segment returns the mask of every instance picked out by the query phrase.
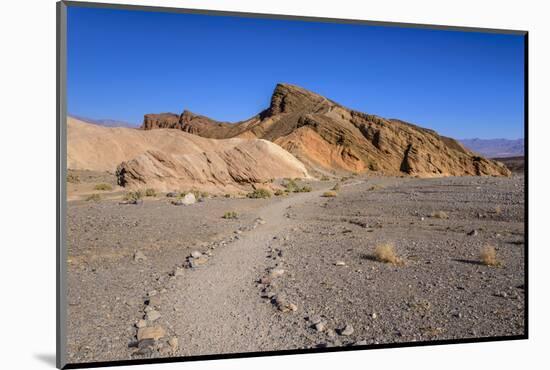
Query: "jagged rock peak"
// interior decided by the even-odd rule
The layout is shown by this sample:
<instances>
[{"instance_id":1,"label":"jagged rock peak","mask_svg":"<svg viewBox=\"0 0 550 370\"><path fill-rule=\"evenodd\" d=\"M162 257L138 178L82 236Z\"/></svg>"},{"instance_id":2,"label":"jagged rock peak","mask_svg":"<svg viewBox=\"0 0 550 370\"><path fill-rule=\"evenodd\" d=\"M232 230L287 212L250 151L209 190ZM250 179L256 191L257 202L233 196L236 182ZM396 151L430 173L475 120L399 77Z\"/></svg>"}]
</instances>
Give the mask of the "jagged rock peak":
<instances>
[{"instance_id":1,"label":"jagged rock peak","mask_svg":"<svg viewBox=\"0 0 550 370\"><path fill-rule=\"evenodd\" d=\"M286 83L278 83L275 88L272 95L270 105L267 111L268 116L284 113L290 113L308 110L313 111L317 108L323 105L327 105L331 103L330 101L322 96L298 86Z\"/></svg>"}]
</instances>

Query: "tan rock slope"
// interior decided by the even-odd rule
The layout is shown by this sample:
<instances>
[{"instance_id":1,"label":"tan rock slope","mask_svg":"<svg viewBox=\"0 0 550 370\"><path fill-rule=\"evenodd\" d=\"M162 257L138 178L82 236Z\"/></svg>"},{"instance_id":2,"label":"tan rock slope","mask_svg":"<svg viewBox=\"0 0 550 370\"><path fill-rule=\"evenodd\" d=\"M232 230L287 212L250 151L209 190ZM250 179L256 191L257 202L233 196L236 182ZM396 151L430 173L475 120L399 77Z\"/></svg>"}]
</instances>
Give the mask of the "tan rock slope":
<instances>
[{"instance_id":1,"label":"tan rock slope","mask_svg":"<svg viewBox=\"0 0 550 370\"><path fill-rule=\"evenodd\" d=\"M248 120L236 123L220 122L185 111L179 116L175 114L146 115L141 129L172 128L210 138L261 138L275 142L293 154L315 172L360 172L375 171L389 175L406 174L424 177L474 175L509 176L511 172L501 163L483 158L468 150L455 140L438 135L435 131L423 128L400 120L378 117L346 108L326 98L302 88L288 84L278 84L274 90L269 108Z\"/></svg>"},{"instance_id":2,"label":"tan rock slope","mask_svg":"<svg viewBox=\"0 0 550 370\"><path fill-rule=\"evenodd\" d=\"M68 169L116 172L120 185L132 188L140 188L151 187L161 191L196 188L209 191L231 192L244 190L258 184L268 183L275 178L309 178L306 167L293 156L279 146L268 141L259 139L252 140L238 139L214 140L201 137L184 132L168 129L149 131L124 128L108 128L86 123L69 117L68 122Z\"/></svg>"}]
</instances>

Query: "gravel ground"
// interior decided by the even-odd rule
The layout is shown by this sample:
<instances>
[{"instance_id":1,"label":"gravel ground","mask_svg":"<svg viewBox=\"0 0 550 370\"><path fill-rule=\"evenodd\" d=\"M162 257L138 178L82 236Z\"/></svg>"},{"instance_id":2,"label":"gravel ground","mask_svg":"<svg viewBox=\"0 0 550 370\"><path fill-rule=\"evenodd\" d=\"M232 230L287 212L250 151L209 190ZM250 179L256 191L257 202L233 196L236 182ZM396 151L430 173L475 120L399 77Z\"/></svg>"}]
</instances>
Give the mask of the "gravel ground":
<instances>
[{"instance_id":1,"label":"gravel ground","mask_svg":"<svg viewBox=\"0 0 550 370\"><path fill-rule=\"evenodd\" d=\"M149 357L178 356L365 344L516 335L524 333L524 195L523 178L452 178L434 179L357 177L341 183L334 199L320 196L336 182L313 182L313 192L268 199L211 199L188 206L174 206L165 198L146 199L142 205L120 205L114 199L95 202L71 201L68 207L69 294L68 299L68 349L70 362L107 361ZM383 243L391 243L402 263L396 265L376 261L374 249ZM501 265L493 268L480 263L479 252L484 245L494 245ZM238 211L238 220L220 218L227 211ZM136 337L142 324L141 338ZM149 335L160 340L145 339Z\"/></svg>"}]
</instances>

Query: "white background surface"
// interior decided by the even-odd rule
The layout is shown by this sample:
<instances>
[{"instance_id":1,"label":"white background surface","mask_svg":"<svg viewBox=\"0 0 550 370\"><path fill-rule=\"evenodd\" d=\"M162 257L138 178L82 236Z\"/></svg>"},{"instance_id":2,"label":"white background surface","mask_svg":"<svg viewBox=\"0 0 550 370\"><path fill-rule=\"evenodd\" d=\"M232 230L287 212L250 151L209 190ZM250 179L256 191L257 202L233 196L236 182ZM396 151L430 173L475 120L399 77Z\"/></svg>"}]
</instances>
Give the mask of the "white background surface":
<instances>
[{"instance_id":1,"label":"white background surface","mask_svg":"<svg viewBox=\"0 0 550 370\"><path fill-rule=\"evenodd\" d=\"M1 227L0 231L1 314L0 318L1 368L53 368L55 355L55 68L55 0L14 0L2 2L0 29L0 100L1 104L0 123L0 191ZM417 0L351 1L267 0L127 1L134 4L256 12L479 27L525 29L530 31L530 226L530 340L524 341L455 345L308 355L300 355L142 366L149 369L246 369L317 368L321 369L348 368L380 368L465 369L469 368L514 369L547 367L548 359L544 352L550 342L548 273L550 257L545 232L548 227L548 152L549 125L547 109L550 104L549 75L549 31L548 12L543 1Z\"/></svg>"}]
</instances>

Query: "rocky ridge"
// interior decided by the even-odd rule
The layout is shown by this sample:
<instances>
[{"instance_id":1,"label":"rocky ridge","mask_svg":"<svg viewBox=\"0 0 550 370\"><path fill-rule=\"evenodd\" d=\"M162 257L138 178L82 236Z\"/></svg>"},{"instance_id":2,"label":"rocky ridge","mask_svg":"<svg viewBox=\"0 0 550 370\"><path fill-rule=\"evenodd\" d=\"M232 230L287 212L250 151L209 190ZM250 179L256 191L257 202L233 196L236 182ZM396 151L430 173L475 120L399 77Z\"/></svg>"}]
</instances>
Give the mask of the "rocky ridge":
<instances>
[{"instance_id":1,"label":"rocky ridge","mask_svg":"<svg viewBox=\"0 0 550 370\"><path fill-rule=\"evenodd\" d=\"M268 108L248 120L235 123L220 122L185 111L180 115L146 115L141 129L172 128L210 138L262 138L276 143L297 157L314 173L362 172L375 172L390 175L405 174L422 177L457 176L465 175L510 176L510 171L501 163L483 158L467 149L456 140L438 135L435 131L395 119L388 119L350 109L311 91L289 84L278 84L275 88Z\"/></svg>"}]
</instances>

